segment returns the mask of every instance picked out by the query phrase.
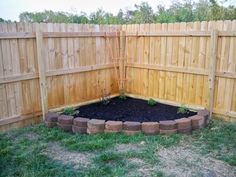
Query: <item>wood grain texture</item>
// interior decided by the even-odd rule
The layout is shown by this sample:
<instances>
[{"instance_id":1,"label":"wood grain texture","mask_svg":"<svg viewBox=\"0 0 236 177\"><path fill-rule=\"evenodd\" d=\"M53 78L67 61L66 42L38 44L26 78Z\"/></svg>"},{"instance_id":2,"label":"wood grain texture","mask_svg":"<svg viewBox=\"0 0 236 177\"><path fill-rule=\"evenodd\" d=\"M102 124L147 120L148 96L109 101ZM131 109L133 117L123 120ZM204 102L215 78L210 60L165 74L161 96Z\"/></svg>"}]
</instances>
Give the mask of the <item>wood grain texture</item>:
<instances>
[{"instance_id":1,"label":"wood grain texture","mask_svg":"<svg viewBox=\"0 0 236 177\"><path fill-rule=\"evenodd\" d=\"M192 104L206 107L209 106L209 98L213 103L213 113L220 113L225 114L236 110L235 87L236 66L235 61L235 41L236 39L234 33L236 29L235 21L198 22L166 24L149 24L149 29L144 25L140 24L138 29L133 29L131 25L125 25L124 29L129 40L127 44L128 54L128 58L137 57L137 62L128 60L127 66L128 74L131 79L127 87L128 93L139 95L148 98L153 98L162 99L170 101L175 101L187 105ZM210 99L209 97L210 92L208 82L209 68L212 68L213 63L210 60L212 55L211 33L213 29L218 31L216 52L216 69L210 73L215 75L215 81L210 88L215 88ZM133 55L132 41L137 40L137 51ZM149 47L147 46L145 41L149 41ZM226 114L232 116L233 114Z\"/></svg>"},{"instance_id":2,"label":"wood grain texture","mask_svg":"<svg viewBox=\"0 0 236 177\"><path fill-rule=\"evenodd\" d=\"M117 55L115 43L113 39L118 35L117 31L121 30L121 26L117 25L112 26L106 25L89 25L67 24L47 24L43 23L39 24L17 23L8 24L0 23L0 82L0 121L6 120L15 127L20 127L26 124L23 122L33 122L28 120L28 117L33 117L38 120L36 113L42 112L40 97L40 87L41 69L37 60L45 62L44 71L46 85L45 88L48 94L46 101L49 109L73 105L100 98L100 88L106 88L111 94L118 93L118 86L114 76L114 67L111 57L107 54L108 48L105 37L113 40L111 48ZM41 28L42 34L41 46L36 41L36 28L37 24ZM43 56L38 56L36 52L43 49ZM14 120L18 120L16 124ZM9 124L5 126L11 127Z\"/></svg>"}]
</instances>

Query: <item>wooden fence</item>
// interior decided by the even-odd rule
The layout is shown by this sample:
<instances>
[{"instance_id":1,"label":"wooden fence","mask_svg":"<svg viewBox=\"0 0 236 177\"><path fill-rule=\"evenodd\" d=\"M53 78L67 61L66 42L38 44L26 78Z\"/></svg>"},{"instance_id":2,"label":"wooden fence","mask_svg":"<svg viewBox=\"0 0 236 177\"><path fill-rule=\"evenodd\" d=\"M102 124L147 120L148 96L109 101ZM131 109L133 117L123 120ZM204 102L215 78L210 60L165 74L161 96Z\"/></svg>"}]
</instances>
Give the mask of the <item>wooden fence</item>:
<instances>
[{"instance_id":1,"label":"wooden fence","mask_svg":"<svg viewBox=\"0 0 236 177\"><path fill-rule=\"evenodd\" d=\"M130 25L123 25L121 29L126 31L127 41L126 47L127 49L127 77L128 81L126 85L126 89L128 93L150 97L176 102L189 105L200 105L213 110L213 113L224 115L230 117L236 117L236 20L232 21L197 22L187 23L174 23Z\"/></svg>"},{"instance_id":2,"label":"wooden fence","mask_svg":"<svg viewBox=\"0 0 236 177\"><path fill-rule=\"evenodd\" d=\"M10 24L1 23L0 26L0 128L5 130L14 127L22 126L31 122L37 122L41 119L35 117L41 115L42 109L50 109L63 107L97 99L99 98L102 90L106 89L110 94L114 94L118 93L118 86L115 78L113 61L110 56L108 48L111 46L114 56L118 56L119 48L115 39L118 33L115 33L122 28L116 25L113 26L103 25L53 24L8 23Z\"/></svg>"},{"instance_id":3,"label":"wooden fence","mask_svg":"<svg viewBox=\"0 0 236 177\"><path fill-rule=\"evenodd\" d=\"M236 21L218 21L214 22L174 23L165 24L99 25L57 24L0 23L0 129L5 130L14 127L22 126L31 122L38 122L43 108L44 112L50 109L60 108L70 105L78 105L90 101L95 101L100 97L101 91L105 89L113 95L118 94L118 85L125 86L126 93L131 95L156 98L160 100L166 100L176 103L209 107L216 114L220 114L229 117L236 117ZM119 78L116 72L119 67Z\"/></svg>"}]
</instances>

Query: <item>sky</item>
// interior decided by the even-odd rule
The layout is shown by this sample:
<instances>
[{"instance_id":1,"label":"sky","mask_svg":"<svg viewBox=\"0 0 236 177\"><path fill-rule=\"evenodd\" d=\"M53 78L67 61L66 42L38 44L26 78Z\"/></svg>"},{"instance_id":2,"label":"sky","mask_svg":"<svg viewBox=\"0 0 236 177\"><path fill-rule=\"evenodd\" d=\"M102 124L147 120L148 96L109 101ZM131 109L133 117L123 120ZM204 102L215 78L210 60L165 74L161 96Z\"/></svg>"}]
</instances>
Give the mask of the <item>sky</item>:
<instances>
[{"instance_id":1,"label":"sky","mask_svg":"<svg viewBox=\"0 0 236 177\"><path fill-rule=\"evenodd\" d=\"M130 9L134 8L134 4L139 4L143 1L147 2L151 5L154 10L156 10L157 5L164 5L165 7L169 7L174 0L0 0L0 18L7 20L19 21L19 14L26 11L31 12L38 12L46 10L61 11L73 13L78 13L82 11L87 13L88 14L92 13L90 12L94 12L99 8L101 8L106 11L115 14L120 10L118 9ZM229 0L235 2L236 0Z\"/></svg>"}]
</instances>

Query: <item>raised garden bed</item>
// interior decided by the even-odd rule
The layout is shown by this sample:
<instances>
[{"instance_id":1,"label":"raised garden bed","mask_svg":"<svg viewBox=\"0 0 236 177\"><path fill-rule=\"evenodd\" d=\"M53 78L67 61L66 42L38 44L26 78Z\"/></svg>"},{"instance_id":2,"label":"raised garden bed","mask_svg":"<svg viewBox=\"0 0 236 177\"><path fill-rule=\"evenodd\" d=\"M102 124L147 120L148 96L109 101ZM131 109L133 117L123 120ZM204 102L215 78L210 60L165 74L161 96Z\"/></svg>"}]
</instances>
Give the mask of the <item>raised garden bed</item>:
<instances>
[{"instance_id":1,"label":"raised garden bed","mask_svg":"<svg viewBox=\"0 0 236 177\"><path fill-rule=\"evenodd\" d=\"M100 102L82 106L79 109L78 108L79 112L77 116L91 118L96 119L119 121L129 121L148 122L168 120L173 120L178 119L183 117L187 117L191 116L196 115L196 112L191 112L190 110L188 114L178 114L178 107L172 106L165 104L158 103L154 106L150 106L146 100L136 99L128 97L124 100L120 99L116 97L110 100L109 104L105 105Z\"/></svg>"},{"instance_id":2,"label":"raised garden bed","mask_svg":"<svg viewBox=\"0 0 236 177\"><path fill-rule=\"evenodd\" d=\"M197 112L188 111L183 113L178 113L179 107L158 103L152 106L144 100L131 98L124 99L114 98L108 101L110 102L105 104L101 102L91 104L83 106L77 109L77 113L72 116L65 115L56 113L48 113L46 116L46 120L45 122L48 127L53 127L57 126L67 131L77 133L87 133L91 134L104 133L124 132L125 134L130 135L142 132L146 134L156 134L160 133L163 134L184 133L188 134L195 130L202 128L207 125L209 118L209 111L205 110L201 110Z\"/></svg>"}]
</instances>

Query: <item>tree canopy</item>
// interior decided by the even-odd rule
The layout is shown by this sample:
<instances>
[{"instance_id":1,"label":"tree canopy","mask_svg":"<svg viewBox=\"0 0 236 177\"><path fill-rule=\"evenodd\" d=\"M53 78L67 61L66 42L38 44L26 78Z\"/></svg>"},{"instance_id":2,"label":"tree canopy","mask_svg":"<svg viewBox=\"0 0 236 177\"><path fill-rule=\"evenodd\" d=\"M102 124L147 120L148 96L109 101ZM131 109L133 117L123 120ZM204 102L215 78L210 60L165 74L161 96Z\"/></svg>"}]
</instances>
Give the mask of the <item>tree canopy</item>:
<instances>
[{"instance_id":1,"label":"tree canopy","mask_svg":"<svg viewBox=\"0 0 236 177\"><path fill-rule=\"evenodd\" d=\"M125 10L120 9L120 11L115 15L111 13L106 12L102 9L99 9L95 12L88 14L82 12L78 14L74 14L65 12L55 12L46 10L42 12L24 12L19 15L20 22L29 22L62 23L78 23L83 24L87 23L94 24L117 24L140 23L154 23L177 22L204 21L217 20L231 20L236 19L236 6L232 5L224 6L220 4L215 0L200 0L196 2L192 0L185 0L184 2L180 2L176 1L168 9L161 5L157 6L157 10L155 13L151 6L147 2L143 2L134 6L134 10L129 9ZM230 0L225 0L224 2L232 1ZM2 18L0 21L4 21Z\"/></svg>"}]
</instances>

